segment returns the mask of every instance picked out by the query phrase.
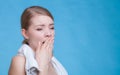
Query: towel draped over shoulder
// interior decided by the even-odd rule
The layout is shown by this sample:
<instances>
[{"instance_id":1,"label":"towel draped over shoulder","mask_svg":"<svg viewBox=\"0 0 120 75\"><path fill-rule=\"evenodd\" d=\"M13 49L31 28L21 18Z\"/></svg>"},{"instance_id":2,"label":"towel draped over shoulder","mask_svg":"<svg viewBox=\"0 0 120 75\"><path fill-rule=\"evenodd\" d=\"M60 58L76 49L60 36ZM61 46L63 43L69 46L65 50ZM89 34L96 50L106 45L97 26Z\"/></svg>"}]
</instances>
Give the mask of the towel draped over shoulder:
<instances>
[{"instance_id":1,"label":"towel draped over shoulder","mask_svg":"<svg viewBox=\"0 0 120 75\"><path fill-rule=\"evenodd\" d=\"M26 60L26 61L25 65L26 75L39 75L37 74L41 71L40 67L39 67L37 62L35 58L35 54L31 47L29 45L25 44L23 44L18 51L18 55L22 55L25 56ZM67 71L65 69L59 61L53 56L51 60L51 62L56 71L57 75L68 75Z\"/></svg>"}]
</instances>

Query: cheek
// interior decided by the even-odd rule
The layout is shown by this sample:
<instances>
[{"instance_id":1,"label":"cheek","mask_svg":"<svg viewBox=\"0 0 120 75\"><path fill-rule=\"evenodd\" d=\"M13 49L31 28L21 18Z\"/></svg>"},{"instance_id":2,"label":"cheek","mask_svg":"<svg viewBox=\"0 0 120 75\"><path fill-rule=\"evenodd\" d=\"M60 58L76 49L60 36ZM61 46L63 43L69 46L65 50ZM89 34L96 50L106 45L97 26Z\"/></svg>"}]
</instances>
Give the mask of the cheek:
<instances>
[{"instance_id":1,"label":"cheek","mask_svg":"<svg viewBox=\"0 0 120 75\"><path fill-rule=\"evenodd\" d=\"M51 34L54 35L55 33L55 31L53 30L51 30Z\"/></svg>"},{"instance_id":2,"label":"cheek","mask_svg":"<svg viewBox=\"0 0 120 75\"><path fill-rule=\"evenodd\" d=\"M53 38L55 35L55 31L53 31L52 34Z\"/></svg>"},{"instance_id":3,"label":"cheek","mask_svg":"<svg viewBox=\"0 0 120 75\"><path fill-rule=\"evenodd\" d=\"M41 41L42 41L44 36L43 37L43 33L39 33L35 32L36 33L31 34L30 39L31 40L36 42Z\"/></svg>"},{"instance_id":4,"label":"cheek","mask_svg":"<svg viewBox=\"0 0 120 75\"><path fill-rule=\"evenodd\" d=\"M39 41L42 42L43 42L44 38L43 39L43 34L41 33L36 33L38 32L31 34L29 40L29 44L30 42L34 49L37 48Z\"/></svg>"}]
</instances>

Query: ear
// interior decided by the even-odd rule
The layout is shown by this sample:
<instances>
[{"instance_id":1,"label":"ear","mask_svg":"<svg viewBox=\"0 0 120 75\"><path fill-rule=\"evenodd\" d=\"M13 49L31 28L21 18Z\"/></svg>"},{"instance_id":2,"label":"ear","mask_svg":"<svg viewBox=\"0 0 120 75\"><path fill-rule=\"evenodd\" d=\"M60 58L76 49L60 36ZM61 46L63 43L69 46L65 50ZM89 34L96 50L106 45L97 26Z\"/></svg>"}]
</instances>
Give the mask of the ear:
<instances>
[{"instance_id":1,"label":"ear","mask_svg":"<svg viewBox=\"0 0 120 75\"><path fill-rule=\"evenodd\" d=\"M27 31L24 29L21 30L23 36L24 36L25 39L29 39L29 37Z\"/></svg>"}]
</instances>

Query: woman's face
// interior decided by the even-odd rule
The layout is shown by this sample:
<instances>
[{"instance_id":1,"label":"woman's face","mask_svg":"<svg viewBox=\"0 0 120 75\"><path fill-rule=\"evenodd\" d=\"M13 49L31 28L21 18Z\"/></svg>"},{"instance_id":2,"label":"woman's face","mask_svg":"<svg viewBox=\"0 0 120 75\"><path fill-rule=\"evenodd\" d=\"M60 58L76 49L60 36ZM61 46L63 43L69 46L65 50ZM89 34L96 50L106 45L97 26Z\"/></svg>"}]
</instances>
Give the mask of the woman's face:
<instances>
[{"instance_id":1,"label":"woman's face","mask_svg":"<svg viewBox=\"0 0 120 75\"><path fill-rule=\"evenodd\" d=\"M54 23L52 19L48 16L40 15L35 15L35 16L31 18L30 23L31 24L28 29L29 30L25 30L23 29L22 31L24 35L23 35L27 40L28 38L28 42L31 47L32 47L35 51L38 45L38 42L41 42L42 45L44 41L45 43L45 40L49 38L54 37L55 32L54 31Z\"/></svg>"}]
</instances>

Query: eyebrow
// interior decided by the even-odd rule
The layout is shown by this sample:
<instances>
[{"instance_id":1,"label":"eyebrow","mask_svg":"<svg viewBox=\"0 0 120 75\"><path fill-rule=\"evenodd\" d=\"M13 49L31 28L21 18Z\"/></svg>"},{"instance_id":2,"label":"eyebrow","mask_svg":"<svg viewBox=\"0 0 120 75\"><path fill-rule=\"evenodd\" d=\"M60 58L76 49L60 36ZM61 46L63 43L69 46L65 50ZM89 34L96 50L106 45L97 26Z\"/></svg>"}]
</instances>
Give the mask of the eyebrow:
<instances>
[{"instance_id":1,"label":"eyebrow","mask_svg":"<svg viewBox=\"0 0 120 75\"><path fill-rule=\"evenodd\" d=\"M35 26L40 26L44 27L46 25L42 24L41 25L37 25ZM55 24L53 23L49 24L50 26Z\"/></svg>"}]
</instances>

